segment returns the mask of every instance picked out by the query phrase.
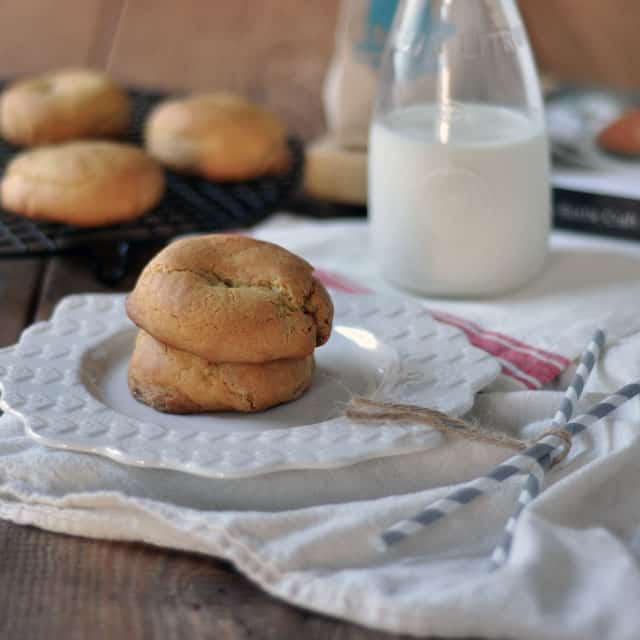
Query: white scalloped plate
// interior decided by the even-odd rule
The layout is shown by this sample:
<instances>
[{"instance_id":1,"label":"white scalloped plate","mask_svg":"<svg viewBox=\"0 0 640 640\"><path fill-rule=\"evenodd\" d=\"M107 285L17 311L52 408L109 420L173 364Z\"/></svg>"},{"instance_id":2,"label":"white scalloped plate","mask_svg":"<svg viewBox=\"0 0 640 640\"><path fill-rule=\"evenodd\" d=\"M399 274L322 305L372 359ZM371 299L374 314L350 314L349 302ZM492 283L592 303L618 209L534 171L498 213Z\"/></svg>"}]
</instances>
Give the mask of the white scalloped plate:
<instances>
[{"instance_id":1,"label":"white scalloped plate","mask_svg":"<svg viewBox=\"0 0 640 640\"><path fill-rule=\"evenodd\" d=\"M333 334L328 344L316 351L317 366L311 390L296 401L256 414L225 413L179 416L159 413L133 400L127 388L126 370L136 331L124 313L124 295L72 295L59 303L50 321L36 324L25 330L17 345L0 351L1 408L21 418L29 435L43 445L99 454L129 465L172 469L216 478L245 477L286 469L339 467L370 458L413 452L435 446L440 438L425 426L354 423L341 414L351 393L396 402L424 405L458 416L471 408L475 393L499 376L499 364L485 352L472 348L461 331L434 321L418 302L393 296L333 294L336 311Z\"/></svg>"}]
</instances>

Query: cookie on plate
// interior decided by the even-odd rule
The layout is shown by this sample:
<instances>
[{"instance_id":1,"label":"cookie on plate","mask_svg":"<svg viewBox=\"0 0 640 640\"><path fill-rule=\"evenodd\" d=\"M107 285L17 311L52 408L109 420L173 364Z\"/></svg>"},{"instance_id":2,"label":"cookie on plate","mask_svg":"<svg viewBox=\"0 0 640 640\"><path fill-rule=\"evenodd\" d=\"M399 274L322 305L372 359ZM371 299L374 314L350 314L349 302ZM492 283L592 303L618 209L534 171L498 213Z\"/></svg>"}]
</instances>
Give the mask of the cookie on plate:
<instances>
[{"instance_id":1,"label":"cookie on plate","mask_svg":"<svg viewBox=\"0 0 640 640\"><path fill-rule=\"evenodd\" d=\"M5 209L30 218L41 219L81 226L98 226L118 223L138 217L157 204L164 192L164 173L160 166L140 149L132 145L103 141L77 141L60 145L37 148L20 153L10 162L0 184L0 199Z\"/></svg>"},{"instance_id":2,"label":"cookie on plate","mask_svg":"<svg viewBox=\"0 0 640 640\"><path fill-rule=\"evenodd\" d=\"M331 299L322 284L313 277L313 267L301 258L274 244L238 235L214 234L178 240L166 247L145 267L126 303L127 313L134 323L164 344L186 351L212 362L232 362L257 363L280 359L303 358L312 354L315 347L324 344L329 338L333 314Z\"/></svg>"},{"instance_id":3,"label":"cookie on plate","mask_svg":"<svg viewBox=\"0 0 640 640\"><path fill-rule=\"evenodd\" d=\"M159 342L144 331L139 331L128 371L128 383L133 397L159 411L174 413L194 413L210 411L231 410L246 412L259 411L298 398L310 385L314 367L313 355L299 359L277 360L261 364L231 363L212 363L186 352L171 348Z\"/></svg>"},{"instance_id":4,"label":"cookie on plate","mask_svg":"<svg viewBox=\"0 0 640 640\"><path fill-rule=\"evenodd\" d=\"M121 135L128 129L130 121L130 102L126 93L103 72L86 69L70 69L57 71L19 80L6 88L0 98L0 129L3 137L14 145L31 146L56 143L83 138L107 138Z\"/></svg>"},{"instance_id":5,"label":"cookie on plate","mask_svg":"<svg viewBox=\"0 0 640 640\"><path fill-rule=\"evenodd\" d=\"M239 181L284 171L290 162L285 127L277 117L238 95L222 92L193 95L189 97L164 101L153 110L145 125L145 145L148 152L160 162L175 171L197 174L213 180L226 181Z\"/></svg>"}]
</instances>

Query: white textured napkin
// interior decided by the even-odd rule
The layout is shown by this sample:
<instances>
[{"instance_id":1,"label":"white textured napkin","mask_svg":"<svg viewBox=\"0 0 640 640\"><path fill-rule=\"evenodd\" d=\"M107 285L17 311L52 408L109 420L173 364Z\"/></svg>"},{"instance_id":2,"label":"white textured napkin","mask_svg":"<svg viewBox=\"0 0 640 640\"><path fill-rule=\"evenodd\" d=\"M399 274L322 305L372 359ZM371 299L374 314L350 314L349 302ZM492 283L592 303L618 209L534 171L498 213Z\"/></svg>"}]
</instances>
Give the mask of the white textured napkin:
<instances>
[{"instance_id":1,"label":"white textured napkin","mask_svg":"<svg viewBox=\"0 0 640 640\"><path fill-rule=\"evenodd\" d=\"M498 492L475 502L406 544L381 555L371 543L373 534L448 492L452 486L486 471L511 453L482 443L447 438L440 447L416 454L374 460L331 471L290 471L241 480L208 480L174 472L128 468L98 457L46 449L26 438L19 423L8 415L0 419L0 517L57 531L100 538L136 540L223 557L272 594L305 607L378 628L421 635L525 639L637 639L640 626L640 491L640 413L634 401L578 439L567 461L550 473L548 489L522 514L509 563L502 571L489 572L489 555L515 502L521 483L515 478ZM604 392L640 376L640 253L634 245L557 236L550 268L540 280L512 297L484 303L426 303L571 359L583 348L596 324L608 329L612 339L591 389ZM284 244L326 270L372 288L383 287L366 252L366 229L363 223L303 223L282 216L259 230L258 235ZM551 391L496 391L478 396L474 416L512 433L537 431L554 412L562 394ZM600 398L591 393L584 405Z\"/></svg>"}]
</instances>

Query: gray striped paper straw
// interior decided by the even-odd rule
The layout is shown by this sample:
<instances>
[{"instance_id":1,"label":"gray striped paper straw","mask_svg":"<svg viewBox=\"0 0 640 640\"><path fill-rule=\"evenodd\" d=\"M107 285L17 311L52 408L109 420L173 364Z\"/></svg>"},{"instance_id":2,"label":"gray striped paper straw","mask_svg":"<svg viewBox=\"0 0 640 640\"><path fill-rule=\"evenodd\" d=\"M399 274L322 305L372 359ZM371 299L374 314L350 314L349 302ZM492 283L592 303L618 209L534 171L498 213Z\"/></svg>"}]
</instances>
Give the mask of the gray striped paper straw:
<instances>
[{"instance_id":1,"label":"gray striped paper straw","mask_svg":"<svg viewBox=\"0 0 640 640\"><path fill-rule=\"evenodd\" d=\"M505 463L497 475L493 475L496 470L486 476L479 478L434 504L431 508L425 509L422 514L427 523L434 522L451 513L459 508L494 489L502 482L513 475L525 471L518 468L513 468ZM605 340L605 333L598 329L582 357L573 380L568 389L554 418L554 422L564 425L573 414L575 403L583 391L587 378L595 363ZM530 461L530 471L542 477L545 471L534 461ZM528 484L533 487L534 479ZM417 526L417 531L422 527Z\"/></svg>"},{"instance_id":2,"label":"gray striped paper straw","mask_svg":"<svg viewBox=\"0 0 640 640\"><path fill-rule=\"evenodd\" d=\"M596 422L604 418L631 399L640 394L640 381L626 385L593 407L588 411L577 418L568 422L564 429L573 436L583 432Z\"/></svg>"},{"instance_id":3,"label":"gray striped paper straw","mask_svg":"<svg viewBox=\"0 0 640 640\"><path fill-rule=\"evenodd\" d=\"M461 506L470 502L513 475L535 471L539 474L540 461L546 457L550 458L565 445L565 440L551 432L535 444L496 467L487 475L470 482L462 488L429 506L409 519L398 522L379 535L379 547L384 550L416 534ZM605 417L629 400L640 394L640 381L625 386L565 426L565 430L572 436L585 430L594 423Z\"/></svg>"},{"instance_id":4,"label":"gray striped paper straw","mask_svg":"<svg viewBox=\"0 0 640 640\"><path fill-rule=\"evenodd\" d=\"M503 482L514 475L528 473L536 469L539 465L538 460L565 444L564 440L554 435L549 435L529 448L510 458L496 467L489 473L471 481L442 499L436 501L412 517L394 524L380 535L379 540L381 549L388 548L421 531L426 527L436 522L474 500L496 488Z\"/></svg>"},{"instance_id":5,"label":"gray striped paper straw","mask_svg":"<svg viewBox=\"0 0 640 640\"><path fill-rule=\"evenodd\" d=\"M582 356L573 378L565 393L560 406L551 424L551 429L559 429L564 427L575 411L575 406L583 391L589 376L607 339L603 330L597 330ZM525 507L537 497L542 487L545 473L552 463L552 457L546 457L539 461L540 465L529 474L520 493L515 511L507 522L503 535L499 543L495 548L491 556L492 568L497 569L506 562L512 545L514 532L521 514Z\"/></svg>"},{"instance_id":6,"label":"gray striped paper straw","mask_svg":"<svg viewBox=\"0 0 640 640\"><path fill-rule=\"evenodd\" d=\"M569 421L575 409L575 405L582 393L591 372L600 355L606 341L606 333L599 328L595 333L591 341L582 355L579 365L569 386L566 391L560 406L553 420L552 425L561 427Z\"/></svg>"},{"instance_id":7,"label":"gray striped paper straw","mask_svg":"<svg viewBox=\"0 0 640 640\"><path fill-rule=\"evenodd\" d=\"M508 521L501 540L492 553L491 560L492 569L496 569L502 566L507 560L512 544L516 526L519 518L525 507L537 497L540 492L546 470L550 467L551 461L551 457L547 456L539 461L539 465L527 476L524 486L519 496L516 509Z\"/></svg>"}]
</instances>

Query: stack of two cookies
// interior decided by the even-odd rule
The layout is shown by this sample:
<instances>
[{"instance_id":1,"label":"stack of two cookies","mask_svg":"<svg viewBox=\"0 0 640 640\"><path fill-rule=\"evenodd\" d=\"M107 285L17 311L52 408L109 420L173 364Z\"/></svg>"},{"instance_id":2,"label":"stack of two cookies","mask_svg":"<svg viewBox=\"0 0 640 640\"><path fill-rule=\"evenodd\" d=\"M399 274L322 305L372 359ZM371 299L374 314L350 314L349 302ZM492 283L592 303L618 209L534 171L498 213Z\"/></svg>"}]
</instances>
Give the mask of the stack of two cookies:
<instances>
[{"instance_id":1,"label":"stack of two cookies","mask_svg":"<svg viewBox=\"0 0 640 640\"><path fill-rule=\"evenodd\" d=\"M129 367L129 386L134 397L158 410L173 413L187 413L223 410L258 411L299 397L310 385L314 367L313 349L329 340L333 309L328 293L314 277L309 264L279 246L242 236L219 234L179 240L165 248L145 268L126 304L128 316L140 329Z\"/></svg>"}]
</instances>

